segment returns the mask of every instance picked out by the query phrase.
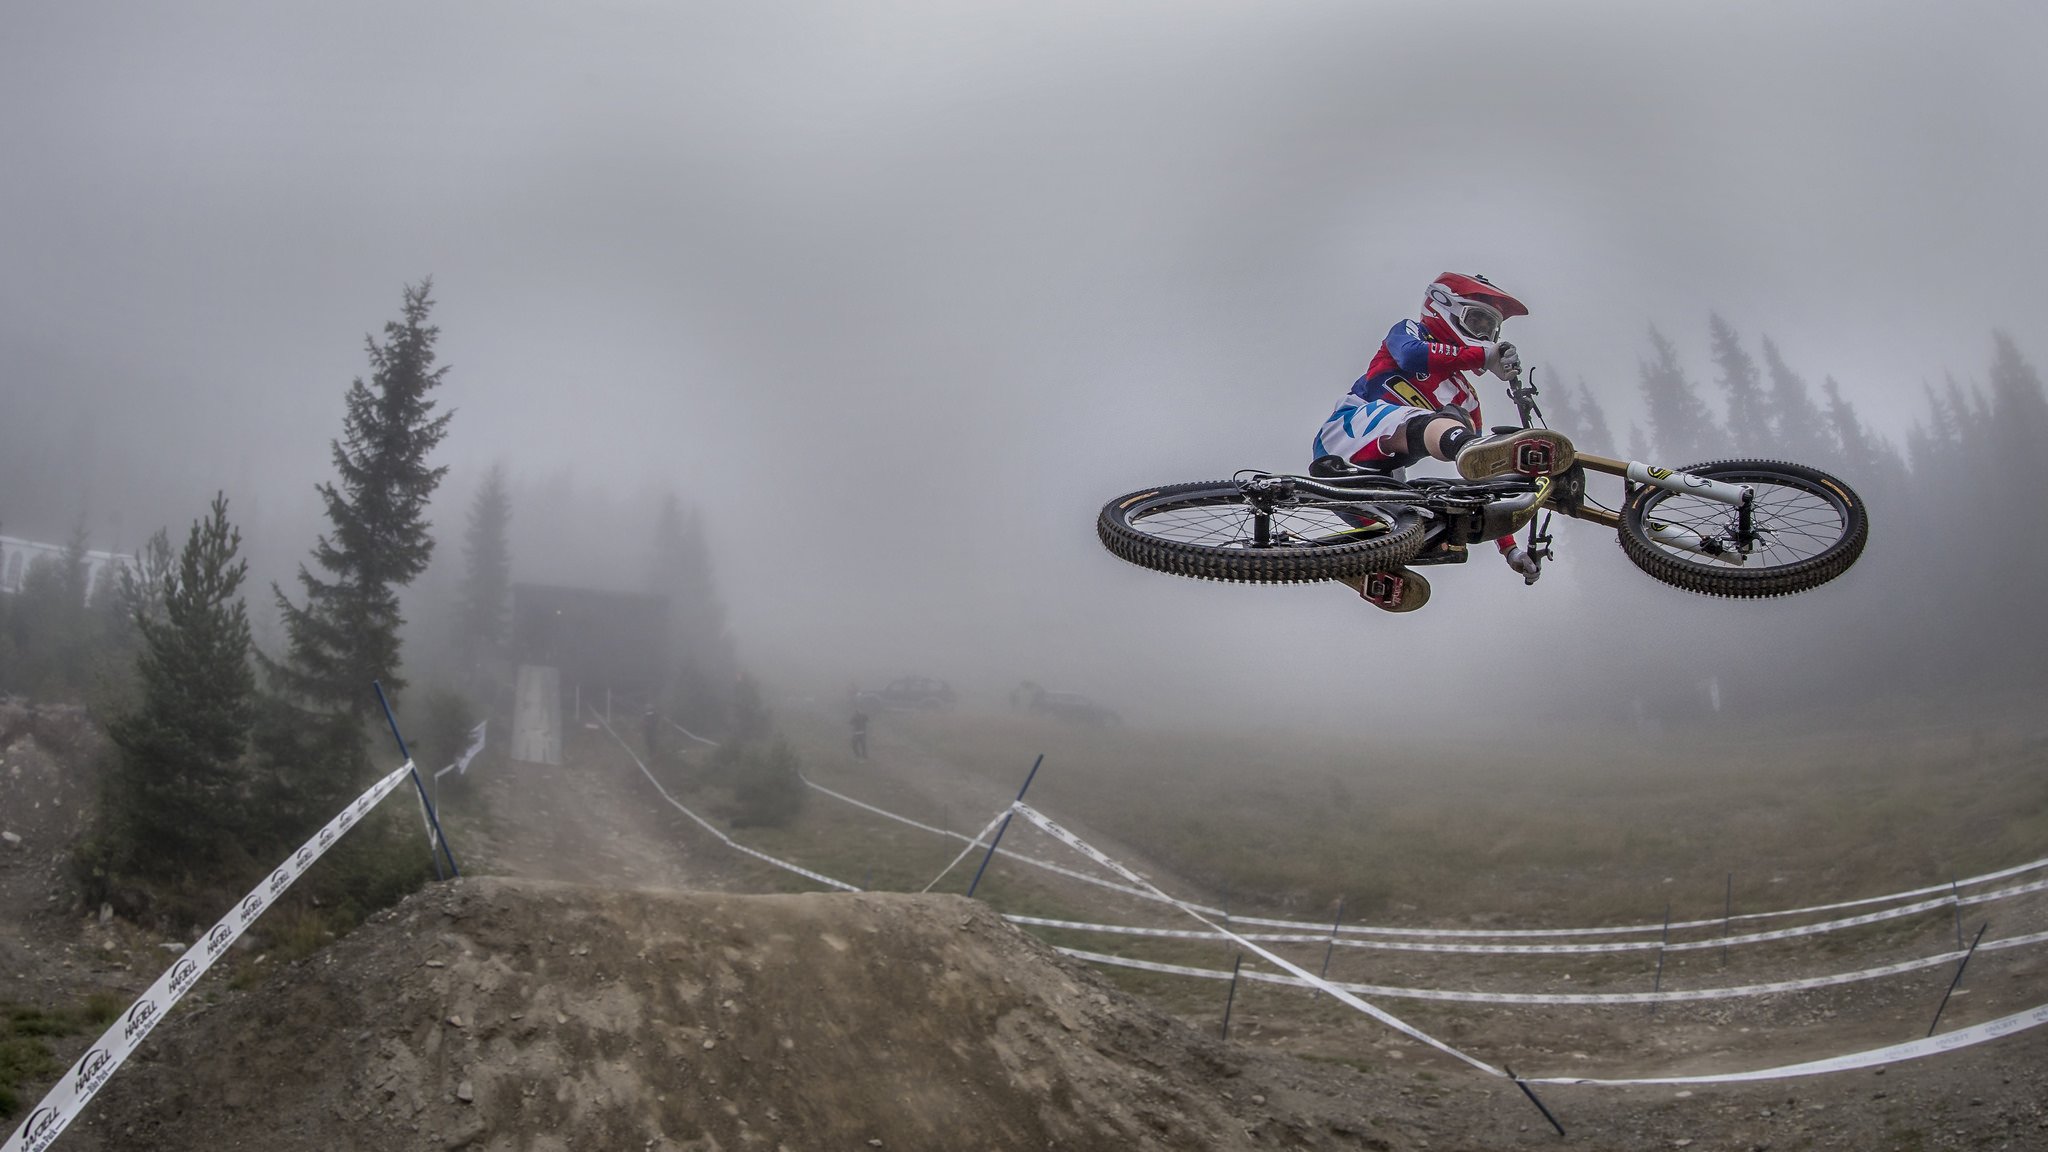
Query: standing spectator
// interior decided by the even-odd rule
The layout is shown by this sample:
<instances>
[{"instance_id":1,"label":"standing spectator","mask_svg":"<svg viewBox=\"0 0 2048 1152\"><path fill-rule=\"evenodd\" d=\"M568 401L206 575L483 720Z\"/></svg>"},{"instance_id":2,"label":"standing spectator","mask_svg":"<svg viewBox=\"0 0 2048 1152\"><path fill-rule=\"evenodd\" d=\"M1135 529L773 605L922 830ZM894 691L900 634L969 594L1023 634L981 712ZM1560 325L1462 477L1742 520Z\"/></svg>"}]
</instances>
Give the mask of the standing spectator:
<instances>
[{"instance_id":1,"label":"standing spectator","mask_svg":"<svg viewBox=\"0 0 2048 1152\"><path fill-rule=\"evenodd\" d=\"M658 708L651 707L646 710L643 719L643 739L649 763L655 763L660 758L660 743L662 718Z\"/></svg>"},{"instance_id":2,"label":"standing spectator","mask_svg":"<svg viewBox=\"0 0 2048 1152\"><path fill-rule=\"evenodd\" d=\"M851 726L852 730L851 745L852 752L855 758L864 761L867 757L867 738L869 718L865 711L856 707L851 716Z\"/></svg>"}]
</instances>

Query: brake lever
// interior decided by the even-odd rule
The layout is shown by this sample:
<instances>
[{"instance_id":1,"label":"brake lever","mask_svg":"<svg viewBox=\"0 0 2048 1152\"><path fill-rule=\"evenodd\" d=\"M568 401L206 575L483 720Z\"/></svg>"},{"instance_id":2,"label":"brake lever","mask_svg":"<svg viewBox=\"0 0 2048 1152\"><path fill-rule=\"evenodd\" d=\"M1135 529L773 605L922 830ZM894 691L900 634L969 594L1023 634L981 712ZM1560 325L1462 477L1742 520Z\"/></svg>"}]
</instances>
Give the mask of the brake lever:
<instances>
[{"instance_id":1,"label":"brake lever","mask_svg":"<svg viewBox=\"0 0 2048 1152\"><path fill-rule=\"evenodd\" d=\"M1548 426L1539 407L1535 402L1538 390L1534 380L1536 370L1532 365L1527 371L1526 378L1519 372L1508 380L1507 394L1516 407L1524 428L1530 428L1541 424Z\"/></svg>"},{"instance_id":2,"label":"brake lever","mask_svg":"<svg viewBox=\"0 0 2048 1152\"><path fill-rule=\"evenodd\" d=\"M1540 528L1536 521L1532 521L1529 526L1529 537L1525 552L1537 566L1538 573L1525 576L1525 584L1532 585L1537 581L1542 562L1553 557L1555 553L1551 547L1553 538L1549 531L1552 515L1546 512L1541 519Z\"/></svg>"}]
</instances>

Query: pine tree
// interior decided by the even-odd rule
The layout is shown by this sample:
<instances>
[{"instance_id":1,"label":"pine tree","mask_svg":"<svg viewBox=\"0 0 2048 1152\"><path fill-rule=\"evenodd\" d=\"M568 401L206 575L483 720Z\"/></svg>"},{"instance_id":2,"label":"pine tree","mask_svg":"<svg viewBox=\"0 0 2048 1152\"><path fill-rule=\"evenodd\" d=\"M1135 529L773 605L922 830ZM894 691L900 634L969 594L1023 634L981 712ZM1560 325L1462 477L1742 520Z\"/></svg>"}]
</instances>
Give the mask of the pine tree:
<instances>
[{"instance_id":1,"label":"pine tree","mask_svg":"<svg viewBox=\"0 0 2048 1152\"><path fill-rule=\"evenodd\" d=\"M142 641L136 664L142 693L139 709L115 722L110 733L121 754L107 785L106 805L116 866L201 866L216 856L223 844L243 831L248 794L242 755L253 714L254 673L249 660L250 628L239 590L248 567L238 556L241 534L227 521L227 500L217 493L207 519L194 522L176 566L155 566L146 552L144 575L155 587L145 593L134 576L128 580L134 625Z\"/></svg>"},{"instance_id":2,"label":"pine tree","mask_svg":"<svg viewBox=\"0 0 2048 1152\"><path fill-rule=\"evenodd\" d=\"M301 564L298 576L306 601L296 605L273 583L273 589L288 638L285 661L266 666L290 696L323 711L338 711L359 717L372 710L371 681L380 681L393 696L405 685L398 673L401 624L398 591L425 570L434 547L424 509L447 469L427 466L427 457L445 436L450 414L434 415L430 391L440 384L447 368L435 365L434 347L440 330L429 324L431 279L405 289L401 319L384 325L384 342L365 340L373 374L369 385L358 377L347 392L344 435L330 446L340 482L318 486L333 533L321 535L312 554L328 577L318 577Z\"/></svg>"},{"instance_id":3,"label":"pine tree","mask_svg":"<svg viewBox=\"0 0 2048 1152\"><path fill-rule=\"evenodd\" d=\"M1654 357L1640 363L1641 384L1655 453L1663 458L1657 462L1673 467L1705 457L1708 448L1719 441L1719 433L1711 413L1679 365L1674 346L1653 327L1649 331Z\"/></svg>"},{"instance_id":4,"label":"pine tree","mask_svg":"<svg viewBox=\"0 0 2048 1152\"><path fill-rule=\"evenodd\" d=\"M2036 371L2021 355L2015 343L2004 332L1995 332L1989 403L1994 451L2001 465L2017 474L2024 474L2038 454L2040 446L2048 435L2048 396Z\"/></svg>"},{"instance_id":5,"label":"pine tree","mask_svg":"<svg viewBox=\"0 0 2048 1152\"><path fill-rule=\"evenodd\" d=\"M1815 404L1803 379L1790 369L1771 340L1766 336L1761 343L1770 380L1767 405L1773 450L1803 461L1823 464L1828 440L1825 416Z\"/></svg>"},{"instance_id":6,"label":"pine tree","mask_svg":"<svg viewBox=\"0 0 2048 1152\"><path fill-rule=\"evenodd\" d=\"M689 719L721 729L725 726L738 664L712 571L710 555L699 513L693 508L686 510L672 493L664 501L656 523L647 589L667 597L676 679L672 693L674 709L687 725Z\"/></svg>"},{"instance_id":7,"label":"pine tree","mask_svg":"<svg viewBox=\"0 0 2048 1152\"><path fill-rule=\"evenodd\" d=\"M1574 406L1579 423L1572 434L1583 438L1582 443L1594 446L1596 451L1603 453L1614 451L1616 443L1602 406L1581 378L1578 383L1579 398Z\"/></svg>"},{"instance_id":8,"label":"pine tree","mask_svg":"<svg viewBox=\"0 0 2048 1152\"><path fill-rule=\"evenodd\" d=\"M55 700L78 700L87 688L95 643L93 618L88 614L86 601L89 587L88 538L82 526L76 528L60 556L40 555L29 562L11 610L16 687L33 695Z\"/></svg>"},{"instance_id":9,"label":"pine tree","mask_svg":"<svg viewBox=\"0 0 2048 1152\"><path fill-rule=\"evenodd\" d=\"M352 796L369 771L364 720L376 707L372 681L380 681L393 697L405 684L398 674L401 624L398 590L424 571L434 546L424 508L447 469L427 466L426 458L445 436L450 415L436 415L429 394L447 371L434 363L438 329L429 324L431 280L405 288L401 319L384 325L384 342L365 338L373 375L369 386L357 377L346 394L343 438L332 443L332 457L341 482L319 485L332 531L319 537L312 554L328 577L316 576L301 564L298 575L306 601L295 605L275 583L272 587L287 636L284 660L258 659L278 693L261 700L252 737L266 770L260 798L268 835L285 844L325 819Z\"/></svg>"},{"instance_id":10,"label":"pine tree","mask_svg":"<svg viewBox=\"0 0 2048 1152\"><path fill-rule=\"evenodd\" d=\"M131 565L122 567L118 592L122 614L132 627L139 618L157 619L162 615L165 582L176 574L177 568L167 530L159 528L148 540Z\"/></svg>"},{"instance_id":11,"label":"pine tree","mask_svg":"<svg viewBox=\"0 0 2048 1152\"><path fill-rule=\"evenodd\" d=\"M1578 411L1568 386L1556 386L1546 385L1540 400L1540 407L1547 425L1558 429L1573 437L1578 436L1581 425ZM1545 381L1558 379L1555 371L1546 365L1542 374ZM1532 367L1529 379L1534 380L1536 371Z\"/></svg>"},{"instance_id":12,"label":"pine tree","mask_svg":"<svg viewBox=\"0 0 2048 1152\"><path fill-rule=\"evenodd\" d=\"M2030 475L2044 438L2048 438L2048 396L2035 369L2021 355L2015 343L2003 332L1994 332L1994 358L1989 376L1989 418L1988 453L1972 453L1976 472L1992 516L1989 533L2007 572L2033 572L2048 558L2048 546L2038 533L1999 527L2027 523L2034 496L2025 484L2012 481ZM2014 595L2008 603L2012 619L2029 619L2033 610L2024 595ZM2037 648L2031 649L2037 663L2043 659ZM2007 587L2025 587L2024 581Z\"/></svg>"},{"instance_id":13,"label":"pine tree","mask_svg":"<svg viewBox=\"0 0 2048 1152\"><path fill-rule=\"evenodd\" d=\"M1728 427L1732 438L1765 455L1777 451L1757 365L1743 348L1735 331L1719 314L1711 314L1709 325L1711 353L1718 368L1728 414Z\"/></svg>"},{"instance_id":14,"label":"pine tree","mask_svg":"<svg viewBox=\"0 0 2048 1152\"><path fill-rule=\"evenodd\" d=\"M1839 384L1833 376L1824 377L1823 392L1826 403L1827 420L1836 442L1836 457L1848 472L1867 475L1873 464L1873 446L1851 404L1843 395Z\"/></svg>"},{"instance_id":15,"label":"pine tree","mask_svg":"<svg viewBox=\"0 0 2048 1152\"><path fill-rule=\"evenodd\" d=\"M466 568L460 595L458 641L464 674L475 678L480 664L493 660L504 651L510 627L510 562L508 532L511 510L503 466L493 464L472 502L464 542Z\"/></svg>"}]
</instances>

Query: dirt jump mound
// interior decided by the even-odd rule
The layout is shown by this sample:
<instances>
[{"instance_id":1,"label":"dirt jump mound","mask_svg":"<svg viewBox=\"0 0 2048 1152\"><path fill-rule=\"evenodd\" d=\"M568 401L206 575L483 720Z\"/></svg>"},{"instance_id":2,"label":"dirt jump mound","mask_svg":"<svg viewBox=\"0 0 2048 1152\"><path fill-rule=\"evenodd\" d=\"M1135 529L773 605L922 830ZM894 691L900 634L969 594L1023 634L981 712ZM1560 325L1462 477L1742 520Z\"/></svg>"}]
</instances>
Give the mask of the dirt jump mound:
<instances>
[{"instance_id":1,"label":"dirt jump mound","mask_svg":"<svg viewBox=\"0 0 2048 1152\"><path fill-rule=\"evenodd\" d=\"M878 895L737 896L603 890L501 878L437 885L257 988L169 1021L143 1059L114 1080L65 1139L69 1148L455 1149L992 1149L1385 1148L1406 1146L1397 1134L1352 1131L1367 1101L1347 1121L1288 1113L1287 1092L1211 1040L1146 1010L974 903L958 897Z\"/></svg>"}]
</instances>

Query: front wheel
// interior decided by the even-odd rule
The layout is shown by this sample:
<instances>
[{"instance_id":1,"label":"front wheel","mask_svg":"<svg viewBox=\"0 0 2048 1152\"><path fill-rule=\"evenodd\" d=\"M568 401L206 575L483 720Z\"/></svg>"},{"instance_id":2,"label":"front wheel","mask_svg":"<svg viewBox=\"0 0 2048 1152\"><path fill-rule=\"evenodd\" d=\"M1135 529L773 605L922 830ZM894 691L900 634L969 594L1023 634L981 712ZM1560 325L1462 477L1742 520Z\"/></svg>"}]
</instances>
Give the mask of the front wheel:
<instances>
[{"instance_id":1,"label":"front wheel","mask_svg":"<svg viewBox=\"0 0 2048 1152\"><path fill-rule=\"evenodd\" d=\"M1098 517L1098 535L1107 549L1125 560L1157 571L1199 578L1256 583L1285 583L1333 580L1393 569L1414 555L1423 544L1424 526L1420 516L1408 508L1333 502L1319 497L1254 493L1235 481L1216 481L1171 485L1133 493L1108 502Z\"/></svg>"},{"instance_id":2,"label":"front wheel","mask_svg":"<svg viewBox=\"0 0 2048 1152\"><path fill-rule=\"evenodd\" d=\"M1866 507L1854 491L1832 475L1800 465L1771 461L1735 460L1690 466L1680 471L1728 484L1748 486L1753 492L1749 534L1745 537L1737 507L1698 495L1641 484L1631 494L1624 506L1618 541L1630 560L1655 579L1692 591L1719 596L1754 598L1788 595L1820 586L1845 572L1858 558L1868 538Z\"/></svg>"}]
</instances>

